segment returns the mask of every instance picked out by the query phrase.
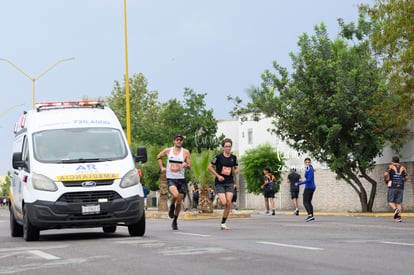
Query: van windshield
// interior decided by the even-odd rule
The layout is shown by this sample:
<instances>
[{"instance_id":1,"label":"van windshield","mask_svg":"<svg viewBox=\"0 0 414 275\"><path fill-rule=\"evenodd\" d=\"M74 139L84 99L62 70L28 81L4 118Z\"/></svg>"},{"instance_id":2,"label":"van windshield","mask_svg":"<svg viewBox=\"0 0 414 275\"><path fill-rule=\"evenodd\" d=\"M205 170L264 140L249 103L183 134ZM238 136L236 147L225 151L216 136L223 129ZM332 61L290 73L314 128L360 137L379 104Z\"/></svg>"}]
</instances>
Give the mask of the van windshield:
<instances>
[{"instance_id":1,"label":"van windshield","mask_svg":"<svg viewBox=\"0 0 414 275\"><path fill-rule=\"evenodd\" d=\"M125 158L128 152L127 147L120 131L112 128L74 128L72 129L56 129L37 132L33 134L33 141L34 155L35 159L41 162L66 162L89 161L103 161L121 159Z\"/></svg>"}]
</instances>

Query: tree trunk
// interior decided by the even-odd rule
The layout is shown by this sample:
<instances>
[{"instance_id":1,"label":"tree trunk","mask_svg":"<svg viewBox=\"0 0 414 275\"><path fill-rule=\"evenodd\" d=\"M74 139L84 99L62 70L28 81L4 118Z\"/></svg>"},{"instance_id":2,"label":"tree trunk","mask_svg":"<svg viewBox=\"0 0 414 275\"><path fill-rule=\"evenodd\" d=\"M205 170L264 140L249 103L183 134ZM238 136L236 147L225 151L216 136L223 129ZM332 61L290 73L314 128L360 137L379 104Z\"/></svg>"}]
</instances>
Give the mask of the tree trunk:
<instances>
[{"instance_id":1,"label":"tree trunk","mask_svg":"<svg viewBox=\"0 0 414 275\"><path fill-rule=\"evenodd\" d=\"M168 210L168 187L166 178L166 174L164 171L160 176L160 183L159 188L160 192L160 196L158 208L158 211L165 212L169 211Z\"/></svg>"},{"instance_id":2,"label":"tree trunk","mask_svg":"<svg viewBox=\"0 0 414 275\"><path fill-rule=\"evenodd\" d=\"M377 189L377 183L374 179L367 175L368 174L363 173L363 177L370 183L371 183L371 191L370 193L368 202L367 207L367 212L372 212Z\"/></svg>"},{"instance_id":3,"label":"tree trunk","mask_svg":"<svg viewBox=\"0 0 414 275\"><path fill-rule=\"evenodd\" d=\"M346 180L356 192L358 194L361 205L361 211L364 212L372 212L373 205L376 193L376 190L377 182L366 174L364 171L360 171L362 175L363 178L368 181L371 185L371 189L369 197L369 200L368 197L367 192L360 180L358 176L351 172L347 174L349 178L348 179L350 180Z\"/></svg>"},{"instance_id":4,"label":"tree trunk","mask_svg":"<svg viewBox=\"0 0 414 275\"><path fill-rule=\"evenodd\" d=\"M209 194L207 186L203 186L205 187L201 187L200 192L199 206L198 207L200 213L213 213L213 210L212 203L209 198Z\"/></svg>"}]
</instances>

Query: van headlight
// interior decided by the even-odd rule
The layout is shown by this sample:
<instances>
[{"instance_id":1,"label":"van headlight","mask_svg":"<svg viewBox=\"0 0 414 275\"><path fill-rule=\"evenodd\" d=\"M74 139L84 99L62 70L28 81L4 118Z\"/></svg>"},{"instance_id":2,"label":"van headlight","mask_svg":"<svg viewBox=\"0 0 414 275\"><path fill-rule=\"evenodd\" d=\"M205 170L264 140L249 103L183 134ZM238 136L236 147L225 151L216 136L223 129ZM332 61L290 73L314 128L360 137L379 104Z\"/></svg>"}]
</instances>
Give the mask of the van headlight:
<instances>
[{"instance_id":1,"label":"van headlight","mask_svg":"<svg viewBox=\"0 0 414 275\"><path fill-rule=\"evenodd\" d=\"M140 180L137 172L136 169L133 169L131 170L125 174L125 176L121 179L120 186L121 188L125 188L130 187L136 185L140 183Z\"/></svg>"},{"instance_id":2,"label":"van headlight","mask_svg":"<svg viewBox=\"0 0 414 275\"><path fill-rule=\"evenodd\" d=\"M57 186L54 181L47 177L43 175L35 173L33 173L32 178L32 184L34 189L45 191L51 191L53 192L57 190L58 189Z\"/></svg>"}]
</instances>

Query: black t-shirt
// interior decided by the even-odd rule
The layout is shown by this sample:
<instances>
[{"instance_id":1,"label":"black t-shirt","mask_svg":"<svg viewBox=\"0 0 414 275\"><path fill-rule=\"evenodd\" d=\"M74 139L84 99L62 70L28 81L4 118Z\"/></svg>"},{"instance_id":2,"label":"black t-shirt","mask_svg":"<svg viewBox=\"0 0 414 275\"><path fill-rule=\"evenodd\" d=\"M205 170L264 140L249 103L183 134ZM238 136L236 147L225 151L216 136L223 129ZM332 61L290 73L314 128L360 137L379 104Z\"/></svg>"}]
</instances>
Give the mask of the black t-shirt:
<instances>
[{"instance_id":1,"label":"black t-shirt","mask_svg":"<svg viewBox=\"0 0 414 275\"><path fill-rule=\"evenodd\" d=\"M288 177L290 184L290 191L293 192L298 192L299 190L299 186L296 186L295 183L299 182L300 178L300 175L295 172L293 172L289 174Z\"/></svg>"},{"instance_id":2,"label":"black t-shirt","mask_svg":"<svg viewBox=\"0 0 414 275\"><path fill-rule=\"evenodd\" d=\"M217 178L215 180L216 184L219 183L234 183L233 174L233 167L239 166L238 165L237 158L236 156L232 154L228 157L225 157L223 153L220 154L215 156L211 162L211 164L215 165L216 172L220 175L224 177L224 181L220 182Z\"/></svg>"}]
</instances>

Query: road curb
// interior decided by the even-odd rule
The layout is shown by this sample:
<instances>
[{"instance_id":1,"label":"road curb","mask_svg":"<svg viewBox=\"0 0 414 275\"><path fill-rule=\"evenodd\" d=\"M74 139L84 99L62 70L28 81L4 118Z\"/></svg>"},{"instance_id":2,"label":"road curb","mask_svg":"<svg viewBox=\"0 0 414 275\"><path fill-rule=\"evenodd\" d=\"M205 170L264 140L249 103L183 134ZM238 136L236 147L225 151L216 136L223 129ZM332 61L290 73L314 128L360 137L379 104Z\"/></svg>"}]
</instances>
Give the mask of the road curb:
<instances>
[{"instance_id":1,"label":"road curb","mask_svg":"<svg viewBox=\"0 0 414 275\"><path fill-rule=\"evenodd\" d=\"M390 212L376 212L372 213L352 212L315 212L313 216L337 216L360 217L388 217L392 218L394 213ZM180 219L185 220L197 220L218 219L222 217L222 211L216 210L212 213L183 212L180 215ZM234 211L230 213L229 218L235 219L233 218L246 219L251 218L252 215L257 214L259 215L263 213L264 216L263 211L251 210L244 210L242 211ZM170 219L167 212L162 212L155 210L146 211L146 218L151 219ZM293 211L280 211L276 212L276 216L284 215L288 216L293 215ZM410 213L402 213L402 218L414 218L414 213L408 212ZM304 216L308 215L304 212L300 212L300 216Z\"/></svg>"},{"instance_id":2,"label":"road curb","mask_svg":"<svg viewBox=\"0 0 414 275\"><path fill-rule=\"evenodd\" d=\"M222 217L222 211L218 212L214 211L216 212L210 213L185 212L181 214L180 215L180 219L187 220L199 220L214 219L218 219ZM170 219L168 215L168 212L164 212L149 210L151 211L146 211L146 218L151 219ZM229 214L229 218L233 218L231 219L238 218L243 219L250 218L253 211L234 211Z\"/></svg>"}]
</instances>

